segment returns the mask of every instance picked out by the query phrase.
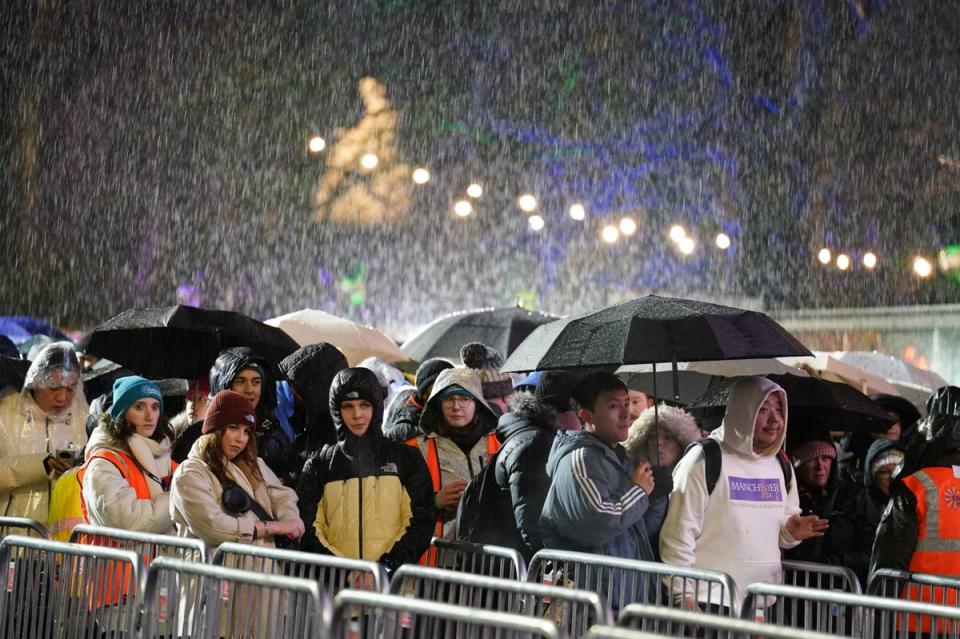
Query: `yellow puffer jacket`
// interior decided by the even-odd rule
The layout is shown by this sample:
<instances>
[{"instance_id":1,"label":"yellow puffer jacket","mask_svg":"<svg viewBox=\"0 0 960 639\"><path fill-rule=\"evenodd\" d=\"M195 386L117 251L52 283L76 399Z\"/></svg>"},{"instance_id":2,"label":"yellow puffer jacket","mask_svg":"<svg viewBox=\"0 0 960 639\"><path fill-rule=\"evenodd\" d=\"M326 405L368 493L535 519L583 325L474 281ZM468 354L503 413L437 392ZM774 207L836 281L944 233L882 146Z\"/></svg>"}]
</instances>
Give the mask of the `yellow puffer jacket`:
<instances>
[{"instance_id":1,"label":"yellow puffer jacket","mask_svg":"<svg viewBox=\"0 0 960 639\"><path fill-rule=\"evenodd\" d=\"M397 475L388 476L355 478L331 482L324 486L323 497L320 501L314 523L318 541L339 556L376 560L389 551L405 532L412 518L410 498Z\"/></svg>"}]
</instances>

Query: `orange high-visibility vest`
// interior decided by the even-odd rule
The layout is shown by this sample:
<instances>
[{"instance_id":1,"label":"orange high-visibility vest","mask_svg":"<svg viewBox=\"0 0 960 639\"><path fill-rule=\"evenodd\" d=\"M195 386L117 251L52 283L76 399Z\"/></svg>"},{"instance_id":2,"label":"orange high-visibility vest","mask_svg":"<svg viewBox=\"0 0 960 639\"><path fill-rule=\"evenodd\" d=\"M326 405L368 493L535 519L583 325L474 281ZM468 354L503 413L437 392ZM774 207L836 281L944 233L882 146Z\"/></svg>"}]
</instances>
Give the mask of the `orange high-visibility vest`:
<instances>
[{"instance_id":1,"label":"orange high-visibility vest","mask_svg":"<svg viewBox=\"0 0 960 639\"><path fill-rule=\"evenodd\" d=\"M908 567L911 572L933 574L960 576L960 479L955 474L954 469L959 467L930 467L921 470L903 479L904 484L916 497L916 514L918 525L918 535L917 542ZM903 598L950 606L957 606L957 596L951 592L944 595L944 590L927 587L909 586L903 591ZM921 632L930 632L929 618L922 618ZM910 632L916 631L916 616L909 615ZM938 624L938 631L943 624L942 620Z\"/></svg>"},{"instance_id":2,"label":"orange high-visibility vest","mask_svg":"<svg viewBox=\"0 0 960 639\"><path fill-rule=\"evenodd\" d=\"M135 491L138 500L149 500L151 497L145 474L131 456L121 451L111 450L97 450L84 465L77 474L78 480L82 486L89 462L97 458L105 459L114 465L120 472L123 477ZM126 598L130 589L131 571L129 566L117 565L116 573L112 580L101 579L101 583L114 583L112 591L98 590L94 595L92 605L99 607L116 605L123 602ZM81 489L81 509L84 521L90 524L85 500ZM85 537L81 543L98 545L95 538ZM171 462L171 474L177 467L176 462ZM144 557L145 564L149 563L151 557Z\"/></svg>"},{"instance_id":3,"label":"orange high-visibility vest","mask_svg":"<svg viewBox=\"0 0 960 639\"><path fill-rule=\"evenodd\" d=\"M427 438L427 445L426 463L430 473L435 494L439 492L442 487L441 471L439 457L435 438ZM487 462L500 449L501 445L494 432L489 432L487 436ZM436 549L432 545L421 558L419 564L426 566L436 566ZM441 538L443 534L443 523L442 516L438 511L434 535ZM408 439L405 444L419 449L419 437Z\"/></svg>"}]
</instances>

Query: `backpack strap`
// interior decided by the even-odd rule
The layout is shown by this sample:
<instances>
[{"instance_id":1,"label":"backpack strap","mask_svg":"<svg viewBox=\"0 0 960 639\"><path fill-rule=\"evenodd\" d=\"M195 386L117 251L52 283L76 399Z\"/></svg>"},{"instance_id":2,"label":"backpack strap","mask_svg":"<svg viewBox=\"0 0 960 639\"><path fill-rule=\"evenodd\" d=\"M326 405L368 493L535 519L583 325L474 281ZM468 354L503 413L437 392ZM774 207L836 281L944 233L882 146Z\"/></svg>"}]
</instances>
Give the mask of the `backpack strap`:
<instances>
[{"instance_id":1,"label":"backpack strap","mask_svg":"<svg viewBox=\"0 0 960 639\"><path fill-rule=\"evenodd\" d=\"M704 438L689 444L684 454L698 445L702 448L705 461L705 478L708 495L712 493L719 479L722 463L722 452L719 444L714 438ZM792 486L793 472L792 466L784 450L780 449L776 455L783 474L786 491L789 492Z\"/></svg>"},{"instance_id":2,"label":"backpack strap","mask_svg":"<svg viewBox=\"0 0 960 639\"><path fill-rule=\"evenodd\" d=\"M780 464L784 477L785 487L788 494L792 486L793 472L793 468L784 449L780 449L776 455L777 459Z\"/></svg>"}]
</instances>

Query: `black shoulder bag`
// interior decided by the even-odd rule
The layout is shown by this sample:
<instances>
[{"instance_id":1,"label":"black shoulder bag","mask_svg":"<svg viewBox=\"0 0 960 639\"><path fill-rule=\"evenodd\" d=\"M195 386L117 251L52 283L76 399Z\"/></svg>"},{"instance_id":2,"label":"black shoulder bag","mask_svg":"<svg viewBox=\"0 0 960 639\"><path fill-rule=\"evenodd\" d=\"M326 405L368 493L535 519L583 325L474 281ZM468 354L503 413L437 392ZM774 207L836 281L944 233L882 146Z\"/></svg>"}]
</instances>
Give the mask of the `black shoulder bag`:
<instances>
[{"instance_id":1,"label":"black shoulder bag","mask_svg":"<svg viewBox=\"0 0 960 639\"><path fill-rule=\"evenodd\" d=\"M268 514L260 504L247 493L244 489L234 482L227 480L222 495L222 502L226 511L235 515L241 515L251 510L261 521L277 521L274 517ZM274 540L276 547L283 550L300 550L299 540L289 538L283 535L275 535Z\"/></svg>"}]
</instances>

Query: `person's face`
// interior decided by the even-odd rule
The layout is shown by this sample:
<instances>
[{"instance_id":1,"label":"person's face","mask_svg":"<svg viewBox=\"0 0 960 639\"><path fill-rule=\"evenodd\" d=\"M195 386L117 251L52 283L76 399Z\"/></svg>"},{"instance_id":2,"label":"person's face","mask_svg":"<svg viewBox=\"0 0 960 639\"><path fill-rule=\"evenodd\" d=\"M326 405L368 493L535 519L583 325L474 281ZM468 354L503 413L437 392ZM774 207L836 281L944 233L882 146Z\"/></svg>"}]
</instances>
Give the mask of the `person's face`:
<instances>
[{"instance_id":1,"label":"person's face","mask_svg":"<svg viewBox=\"0 0 960 639\"><path fill-rule=\"evenodd\" d=\"M188 420L192 423L204 420L209 402L209 397L203 394L198 393L187 397L186 408L188 415Z\"/></svg>"},{"instance_id":2,"label":"person's face","mask_svg":"<svg viewBox=\"0 0 960 639\"><path fill-rule=\"evenodd\" d=\"M76 393L76 384L56 386L51 388L39 387L32 390L33 397L38 406L45 412L52 415L58 414L67 409L72 403Z\"/></svg>"},{"instance_id":3,"label":"person's face","mask_svg":"<svg viewBox=\"0 0 960 639\"><path fill-rule=\"evenodd\" d=\"M822 489L826 487L829 480L833 460L830 456L823 455L805 461L797 467L797 473L798 481L805 486L812 489Z\"/></svg>"},{"instance_id":4,"label":"person's face","mask_svg":"<svg viewBox=\"0 0 960 639\"><path fill-rule=\"evenodd\" d=\"M345 427L355 436L360 437L368 430L374 411L374 407L372 403L364 399L356 399L354 400L346 400L341 403L340 408L341 418Z\"/></svg>"},{"instance_id":5,"label":"person's face","mask_svg":"<svg viewBox=\"0 0 960 639\"><path fill-rule=\"evenodd\" d=\"M761 453L778 442L781 437L785 427L784 410L784 404L782 396L779 392L773 392L767 396L759 410L755 421L753 441L753 450L757 453Z\"/></svg>"},{"instance_id":6,"label":"person's face","mask_svg":"<svg viewBox=\"0 0 960 639\"><path fill-rule=\"evenodd\" d=\"M250 401L255 409L259 402L261 394L262 379L260 373L253 369L242 369L236 376L231 383L230 389L244 396Z\"/></svg>"},{"instance_id":7,"label":"person's face","mask_svg":"<svg viewBox=\"0 0 960 639\"><path fill-rule=\"evenodd\" d=\"M124 416L125 420L134 427L135 433L147 438L151 437L156 429L160 415L160 402L154 398L145 397L137 400L127 411Z\"/></svg>"},{"instance_id":8,"label":"person's face","mask_svg":"<svg viewBox=\"0 0 960 639\"><path fill-rule=\"evenodd\" d=\"M626 439L629 431L629 398L626 390L616 390L600 392L597 397L592 410L581 409L581 418L586 424L585 428L610 446L614 446Z\"/></svg>"},{"instance_id":9,"label":"person's face","mask_svg":"<svg viewBox=\"0 0 960 639\"><path fill-rule=\"evenodd\" d=\"M455 395L441 399L441 409L444 420L449 427L454 428L462 428L467 426L473 421L476 411L476 403L473 398L464 396Z\"/></svg>"},{"instance_id":10,"label":"person's face","mask_svg":"<svg viewBox=\"0 0 960 639\"><path fill-rule=\"evenodd\" d=\"M644 410L651 405L651 401L645 393L633 390L629 390L628 393L630 405L629 420L632 422L636 420Z\"/></svg>"},{"instance_id":11,"label":"person's face","mask_svg":"<svg viewBox=\"0 0 960 639\"><path fill-rule=\"evenodd\" d=\"M657 438L659 459L659 465L668 467L673 465L680 457L681 451L679 442L669 435L662 431L660 431Z\"/></svg>"},{"instance_id":12,"label":"person's face","mask_svg":"<svg viewBox=\"0 0 960 639\"><path fill-rule=\"evenodd\" d=\"M246 447L252 434L249 426L237 424L231 424L226 426L221 437L221 446L223 454L226 459L231 461L237 457Z\"/></svg>"},{"instance_id":13,"label":"person's face","mask_svg":"<svg viewBox=\"0 0 960 639\"><path fill-rule=\"evenodd\" d=\"M892 476L897 466L895 463L890 463L879 467L877 471L874 475L874 482L878 490L884 495L889 497L890 493L890 487L892 480Z\"/></svg>"}]
</instances>

